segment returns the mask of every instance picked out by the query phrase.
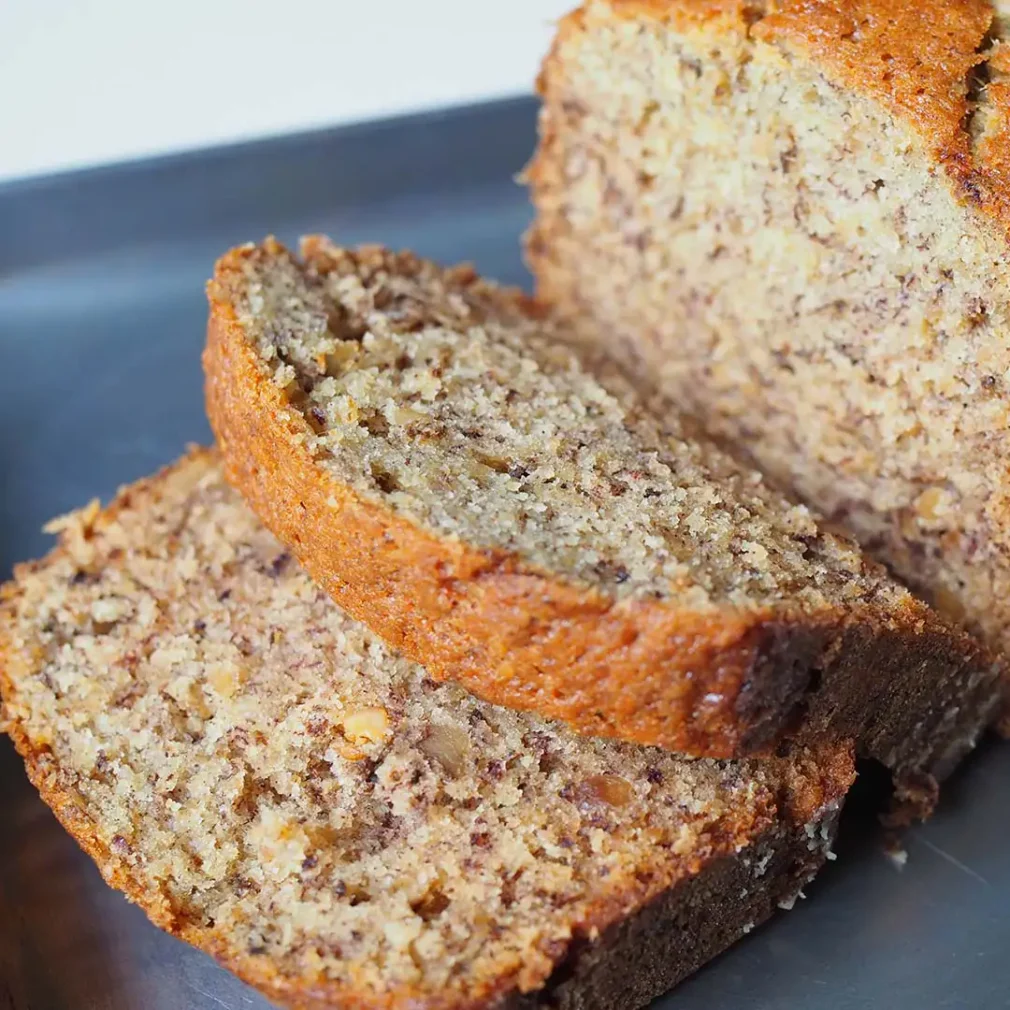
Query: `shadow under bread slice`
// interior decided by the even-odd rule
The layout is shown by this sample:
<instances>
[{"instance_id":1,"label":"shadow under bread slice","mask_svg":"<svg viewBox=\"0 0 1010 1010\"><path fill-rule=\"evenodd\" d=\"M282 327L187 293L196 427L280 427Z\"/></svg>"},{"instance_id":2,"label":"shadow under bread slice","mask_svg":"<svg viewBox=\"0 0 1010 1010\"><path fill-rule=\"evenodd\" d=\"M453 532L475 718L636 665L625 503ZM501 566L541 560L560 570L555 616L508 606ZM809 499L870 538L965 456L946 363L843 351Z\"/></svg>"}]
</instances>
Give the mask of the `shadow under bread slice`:
<instances>
[{"instance_id":1,"label":"shadow under bread slice","mask_svg":"<svg viewBox=\"0 0 1010 1010\"><path fill-rule=\"evenodd\" d=\"M766 752L784 737L808 741L856 739L858 752L877 758L907 787L942 776L972 744L993 711L999 691L996 665L967 634L952 627L806 510L772 490L757 473L691 433L675 411L654 416L628 391L584 367L566 345L572 335L511 291L480 280L469 268L444 269L414 256L371 247L347 251L315 237L297 257L272 240L231 251L219 263L209 289L211 311L205 360L208 411L231 479L263 520L346 610L439 678L455 680L486 700L564 720L582 733L622 738L695 755L726 757Z\"/></svg>"},{"instance_id":2,"label":"shadow under bread slice","mask_svg":"<svg viewBox=\"0 0 1010 1010\"><path fill-rule=\"evenodd\" d=\"M824 860L854 767L846 748L796 749L789 758L732 762L680 758L659 749L578 736L557 723L486 704L398 656L331 602L226 484L212 454L197 451L157 476L126 488L104 512L93 505L58 522L60 544L46 559L19 567L0 602L0 680L4 721L39 792L112 883L142 907L155 923L204 949L283 1006L456 1008L556 1006L631 1008L643 1005L793 898Z\"/></svg>"}]
</instances>

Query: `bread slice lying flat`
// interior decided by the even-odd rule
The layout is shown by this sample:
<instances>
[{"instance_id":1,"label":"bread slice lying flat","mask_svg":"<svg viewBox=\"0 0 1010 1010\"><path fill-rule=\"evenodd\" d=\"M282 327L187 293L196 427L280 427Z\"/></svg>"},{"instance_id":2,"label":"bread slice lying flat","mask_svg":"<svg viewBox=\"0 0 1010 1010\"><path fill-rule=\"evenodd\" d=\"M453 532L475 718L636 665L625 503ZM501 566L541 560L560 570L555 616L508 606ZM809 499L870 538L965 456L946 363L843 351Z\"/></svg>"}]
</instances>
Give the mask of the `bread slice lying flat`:
<instances>
[{"instance_id":1,"label":"bread slice lying flat","mask_svg":"<svg viewBox=\"0 0 1010 1010\"><path fill-rule=\"evenodd\" d=\"M210 289L211 313L205 360L208 412L232 480L265 522L344 608L441 679L454 679L487 700L561 719L579 730L714 757L745 756L790 733L806 740L855 737L860 748L908 777L942 770L969 747L996 699L996 673L978 648L864 559L851 543L824 532L805 509L791 504L712 446L693 440L673 414L660 425L623 391L614 396L564 347L565 332L529 311L518 294L480 281L468 268L445 270L413 256L368 247L354 253L312 238L299 260L274 241L238 248L220 260Z\"/></svg>"},{"instance_id":2,"label":"bread slice lying flat","mask_svg":"<svg viewBox=\"0 0 1010 1010\"><path fill-rule=\"evenodd\" d=\"M104 513L93 506L63 520L60 546L43 561L20 567L0 603L0 686L5 724L43 797L104 873L159 925L209 952L276 1001L289 1007L467 1009L545 1006L616 1010L641 1006L791 899L822 863L853 771L851 754L841 748L748 764L682 759L657 749L581 738L557 724L487 705L396 655L332 604L226 484L213 456L197 452L167 471L125 490Z\"/></svg>"},{"instance_id":3,"label":"bread slice lying flat","mask_svg":"<svg viewBox=\"0 0 1010 1010\"><path fill-rule=\"evenodd\" d=\"M1005 3L994 7L983 0L860 0L856 2L612 2L591 2L564 21L542 75L541 144L528 174L538 215L527 245L539 292L585 336L623 355L718 433L747 446L763 470L848 527L907 581L1001 649L1010 646L1010 160L1010 92Z\"/></svg>"}]
</instances>

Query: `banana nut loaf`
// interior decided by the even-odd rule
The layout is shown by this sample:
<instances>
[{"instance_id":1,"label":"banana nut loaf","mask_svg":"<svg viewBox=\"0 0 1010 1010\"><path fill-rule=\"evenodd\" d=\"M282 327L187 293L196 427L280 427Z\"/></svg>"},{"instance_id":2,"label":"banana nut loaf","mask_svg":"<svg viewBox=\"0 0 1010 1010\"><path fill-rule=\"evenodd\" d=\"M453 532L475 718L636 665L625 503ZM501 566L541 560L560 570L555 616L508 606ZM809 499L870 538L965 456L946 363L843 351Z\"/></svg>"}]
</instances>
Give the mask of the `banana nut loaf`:
<instances>
[{"instance_id":1,"label":"banana nut loaf","mask_svg":"<svg viewBox=\"0 0 1010 1010\"><path fill-rule=\"evenodd\" d=\"M20 566L0 601L0 682L4 720L37 788L112 884L140 905L155 923L208 951L277 1002L288 1007L465 1010L548 1007L611 1010L641 1006L793 898L824 860L854 767L849 750L824 748L760 762L688 760L658 749L578 737L562 726L481 702L452 684L438 684L337 609L224 482L214 455L197 452L161 474L124 490L105 512L92 506L61 521L61 544L42 562Z\"/></svg>"},{"instance_id":2,"label":"banana nut loaf","mask_svg":"<svg viewBox=\"0 0 1010 1010\"><path fill-rule=\"evenodd\" d=\"M1010 52L1005 41L1009 5L975 0L614 0L588 3L563 21L541 75L540 147L527 174L538 214L526 246L539 293L588 340L605 345L662 387L712 432L747 447L762 470L856 534L866 547L943 610L1003 649L1010 646L1010 165Z\"/></svg>"},{"instance_id":3,"label":"banana nut loaf","mask_svg":"<svg viewBox=\"0 0 1010 1010\"><path fill-rule=\"evenodd\" d=\"M453 679L490 701L564 720L579 730L716 758L764 751L785 734L805 741L856 738L858 749L893 768L900 782L928 785L968 749L998 700L998 673L987 656L858 552L716 448L693 438L673 413L658 422L624 389L606 388L565 345L566 332L529 309L520 295L482 281L468 268L444 269L414 256L371 247L351 252L318 238L306 240L301 259L272 240L235 249L219 262L209 290L211 313L205 359L208 411L231 479L268 526L345 609L440 679Z\"/></svg>"}]
</instances>

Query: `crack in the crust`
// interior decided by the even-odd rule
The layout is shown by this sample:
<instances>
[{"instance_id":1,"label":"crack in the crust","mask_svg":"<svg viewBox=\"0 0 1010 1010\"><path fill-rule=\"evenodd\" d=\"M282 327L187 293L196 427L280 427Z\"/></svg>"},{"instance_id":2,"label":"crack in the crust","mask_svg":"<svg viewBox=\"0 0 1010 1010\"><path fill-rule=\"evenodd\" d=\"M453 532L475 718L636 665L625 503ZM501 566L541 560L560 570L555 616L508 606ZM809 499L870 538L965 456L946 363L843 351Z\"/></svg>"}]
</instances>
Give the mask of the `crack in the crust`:
<instances>
[{"instance_id":1,"label":"crack in the crust","mask_svg":"<svg viewBox=\"0 0 1010 1010\"><path fill-rule=\"evenodd\" d=\"M966 78L966 91L967 111L963 127L973 149L983 140L987 132L989 108L986 93L989 84L999 76L999 72L994 70L990 62L996 48L1005 41L1004 34L1005 25L1000 10L995 10L989 28L975 50L980 59L969 71Z\"/></svg>"},{"instance_id":2,"label":"crack in the crust","mask_svg":"<svg viewBox=\"0 0 1010 1010\"><path fill-rule=\"evenodd\" d=\"M985 133L985 90L991 79L990 65L986 59L971 68L967 76L967 91L966 95L967 107L963 128L973 146L977 145Z\"/></svg>"}]
</instances>

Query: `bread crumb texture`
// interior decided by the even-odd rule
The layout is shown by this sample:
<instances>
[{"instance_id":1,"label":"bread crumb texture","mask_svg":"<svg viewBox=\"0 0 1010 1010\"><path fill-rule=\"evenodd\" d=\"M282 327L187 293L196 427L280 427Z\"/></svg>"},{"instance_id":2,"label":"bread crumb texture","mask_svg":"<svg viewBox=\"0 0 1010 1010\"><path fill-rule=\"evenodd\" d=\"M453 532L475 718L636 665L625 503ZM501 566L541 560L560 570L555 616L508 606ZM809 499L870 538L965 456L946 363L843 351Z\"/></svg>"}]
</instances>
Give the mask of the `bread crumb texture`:
<instances>
[{"instance_id":1,"label":"bread crumb texture","mask_svg":"<svg viewBox=\"0 0 1010 1010\"><path fill-rule=\"evenodd\" d=\"M341 483L444 538L517 555L531 565L616 599L669 599L696 610L781 604L812 610L875 598L895 602L907 595L865 562L852 543L821 531L805 507L792 504L766 487L755 470L738 467L714 448L691 439L674 413L658 425L624 387L617 396L583 366L552 323L525 311L519 295L480 280L466 267L446 270L412 255L371 248L351 251L310 239L303 262L272 241L243 251L217 279L274 381L308 422L310 447L320 465Z\"/></svg>"},{"instance_id":2,"label":"bread crumb texture","mask_svg":"<svg viewBox=\"0 0 1010 1010\"><path fill-rule=\"evenodd\" d=\"M113 881L161 924L209 950L280 1001L292 1006L474 1007L542 987L574 941L591 945L607 927L728 858L747 865L746 880L769 901L786 900L819 861L828 843L825 819L852 780L851 760L844 750L755 764L680 759L659 750L577 737L558 725L482 703L394 654L330 602L224 482L213 455L196 453L162 475L123 491L110 510L86 509L60 521L61 544L45 561L19 567L0 608L0 678L5 722L42 794ZM781 892L761 881L762 863L781 856L787 834L807 861L776 868ZM706 917L743 899L716 890L706 896ZM744 930L741 918L722 944Z\"/></svg>"},{"instance_id":3,"label":"bread crumb texture","mask_svg":"<svg viewBox=\"0 0 1010 1010\"><path fill-rule=\"evenodd\" d=\"M527 174L538 214L526 245L540 294L588 340L618 352L718 435L745 446L765 472L847 528L950 616L966 622L998 647L1010 647L1010 509L1006 465L1010 450L1009 233L1010 95L1005 5L978 0L765 2L589 2L563 22L541 76L540 148Z\"/></svg>"}]
</instances>

